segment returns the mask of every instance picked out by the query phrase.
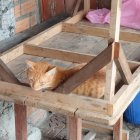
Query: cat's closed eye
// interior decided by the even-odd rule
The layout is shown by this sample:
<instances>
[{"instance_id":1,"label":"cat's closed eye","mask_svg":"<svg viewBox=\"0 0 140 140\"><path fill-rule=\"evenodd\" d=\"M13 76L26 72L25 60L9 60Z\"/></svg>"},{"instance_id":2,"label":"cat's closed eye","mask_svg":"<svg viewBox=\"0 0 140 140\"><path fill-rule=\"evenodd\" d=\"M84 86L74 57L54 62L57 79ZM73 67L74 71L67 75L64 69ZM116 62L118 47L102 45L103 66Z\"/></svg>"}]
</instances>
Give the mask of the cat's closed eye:
<instances>
[{"instance_id":1,"label":"cat's closed eye","mask_svg":"<svg viewBox=\"0 0 140 140\"><path fill-rule=\"evenodd\" d=\"M30 83L34 82L33 81L33 79L29 79Z\"/></svg>"},{"instance_id":2,"label":"cat's closed eye","mask_svg":"<svg viewBox=\"0 0 140 140\"><path fill-rule=\"evenodd\" d=\"M40 85L41 86L45 85L45 83L43 82L41 82Z\"/></svg>"}]
</instances>

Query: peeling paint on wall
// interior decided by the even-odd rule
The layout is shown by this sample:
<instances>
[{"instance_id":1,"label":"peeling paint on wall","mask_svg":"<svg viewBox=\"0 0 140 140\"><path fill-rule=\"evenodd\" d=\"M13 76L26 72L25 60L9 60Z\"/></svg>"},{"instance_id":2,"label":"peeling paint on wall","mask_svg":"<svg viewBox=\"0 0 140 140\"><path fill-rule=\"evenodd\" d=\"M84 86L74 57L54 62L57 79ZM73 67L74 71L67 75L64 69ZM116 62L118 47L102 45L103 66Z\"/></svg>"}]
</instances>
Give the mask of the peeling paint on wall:
<instances>
[{"instance_id":1,"label":"peeling paint on wall","mask_svg":"<svg viewBox=\"0 0 140 140\"><path fill-rule=\"evenodd\" d=\"M13 35L14 34L15 24L15 20L13 6L14 6L13 4L13 0L0 0L0 41L5 39Z\"/></svg>"}]
</instances>

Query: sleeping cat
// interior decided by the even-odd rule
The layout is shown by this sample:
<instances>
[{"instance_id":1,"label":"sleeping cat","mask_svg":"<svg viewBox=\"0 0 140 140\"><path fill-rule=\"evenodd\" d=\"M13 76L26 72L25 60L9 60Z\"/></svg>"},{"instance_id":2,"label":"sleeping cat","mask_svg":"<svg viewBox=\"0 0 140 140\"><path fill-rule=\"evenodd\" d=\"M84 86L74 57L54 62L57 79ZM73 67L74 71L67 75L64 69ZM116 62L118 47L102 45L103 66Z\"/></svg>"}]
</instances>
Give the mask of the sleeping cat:
<instances>
[{"instance_id":1,"label":"sleeping cat","mask_svg":"<svg viewBox=\"0 0 140 140\"><path fill-rule=\"evenodd\" d=\"M81 64L73 67L71 68L64 68L55 66L50 64L46 62L37 62L27 61L28 68L27 71L27 75L29 82L30 86L35 90L47 89L52 90L54 89L63 82L80 70L85 64ZM103 97L104 93L105 81L105 71L106 70L102 69L95 74L89 79L83 83L72 92L73 93L85 96L91 96L89 97L99 98Z\"/></svg>"}]
</instances>

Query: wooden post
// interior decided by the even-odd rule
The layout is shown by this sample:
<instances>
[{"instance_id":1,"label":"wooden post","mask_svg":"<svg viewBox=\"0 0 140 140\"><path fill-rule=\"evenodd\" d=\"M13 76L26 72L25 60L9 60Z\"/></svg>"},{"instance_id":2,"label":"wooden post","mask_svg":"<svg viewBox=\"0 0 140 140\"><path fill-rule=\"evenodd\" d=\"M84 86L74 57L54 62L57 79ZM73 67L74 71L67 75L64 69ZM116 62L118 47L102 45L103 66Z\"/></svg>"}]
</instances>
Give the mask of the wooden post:
<instances>
[{"instance_id":1,"label":"wooden post","mask_svg":"<svg viewBox=\"0 0 140 140\"><path fill-rule=\"evenodd\" d=\"M114 126L113 129L113 140L122 140L122 134L123 120L123 115Z\"/></svg>"},{"instance_id":2,"label":"wooden post","mask_svg":"<svg viewBox=\"0 0 140 140\"><path fill-rule=\"evenodd\" d=\"M14 105L15 117L15 125L16 129L15 127L16 131L15 131L16 133L16 140L27 140L27 124L26 120L27 122L26 110L26 106L16 104ZM0 76L2 79L4 81L17 84L21 84L18 80L8 68L0 59Z\"/></svg>"},{"instance_id":3,"label":"wooden post","mask_svg":"<svg viewBox=\"0 0 140 140\"><path fill-rule=\"evenodd\" d=\"M110 27L110 38L114 39L114 42L119 42L120 34L120 27L121 11L121 0L113 0L111 4L111 10ZM110 64L107 68L107 79L106 77L107 81L106 82L108 85L106 85L106 94L105 98L106 96L108 100L112 100L111 99L115 91L114 88L115 90L115 83L116 69L116 65L115 67L113 62L112 64ZM123 121L123 115L113 127L113 139L116 140L122 140L122 129L123 123L122 119ZM108 87L109 84L111 88L108 88ZM111 95L107 96L108 94L109 92L110 94ZM110 70L110 66L112 67L111 70ZM110 73L109 75L109 71L112 71ZM115 50L114 51L115 53Z\"/></svg>"},{"instance_id":4,"label":"wooden post","mask_svg":"<svg viewBox=\"0 0 140 140\"><path fill-rule=\"evenodd\" d=\"M113 0L111 4L111 10L110 25L110 37L114 39L115 42L119 42L120 32L120 26L121 12L121 1L123 0Z\"/></svg>"},{"instance_id":5,"label":"wooden post","mask_svg":"<svg viewBox=\"0 0 140 140\"><path fill-rule=\"evenodd\" d=\"M68 126L68 134L69 138L67 139L72 140L82 140L82 120L80 118L72 117L68 117L68 124L67 122Z\"/></svg>"},{"instance_id":6,"label":"wooden post","mask_svg":"<svg viewBox=\"0 0 140 140\"><path fill-rule=\"evenodd\" d=\"M84 0L84 12L87 13L90 9L90 0Z\"/></svg>"}]
</instances>

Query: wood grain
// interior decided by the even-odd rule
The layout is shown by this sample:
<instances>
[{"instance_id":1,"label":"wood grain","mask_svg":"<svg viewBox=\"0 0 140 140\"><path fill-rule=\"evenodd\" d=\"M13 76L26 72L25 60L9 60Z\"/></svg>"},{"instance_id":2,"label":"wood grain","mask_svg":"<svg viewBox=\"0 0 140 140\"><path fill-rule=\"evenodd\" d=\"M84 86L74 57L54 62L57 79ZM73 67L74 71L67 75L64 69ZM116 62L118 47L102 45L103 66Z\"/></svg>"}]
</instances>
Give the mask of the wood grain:
<instances>
[{"instance_id":1,"label":"wood grain","mask_svg":"<svg viewBox=\"0 0 140 140\"><path fill-rule=\"evenodd\" d=\"M15 104L14 103L15 119L16 135L16 140L27 140L27 124L26 120L27 122L26 110L26 106ZM15 76L13 74L3 62L4 61L0 60L0 76L4 82L5 81L6 81L10 83L20 84L20 83L16 77L15 79Z\"/></svg>"},{"instance_id":2,"label":"wood grain","mask_svg":"<svg viewBox=\"0 0 140 140\"><path fill-rule=\"evenodd\" d=\"M69 140L82 140L82 120L79 118L73 117L69 117L67 118L68 120L68 132Z\"/></svg>"}]
</instances>

